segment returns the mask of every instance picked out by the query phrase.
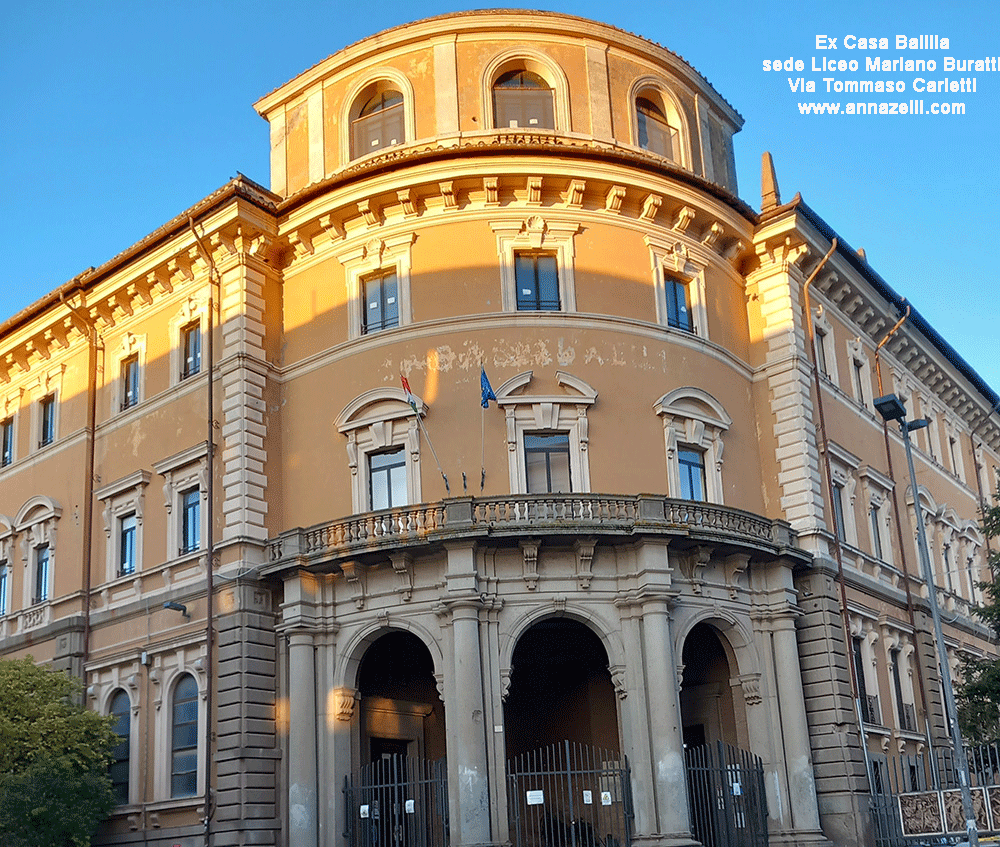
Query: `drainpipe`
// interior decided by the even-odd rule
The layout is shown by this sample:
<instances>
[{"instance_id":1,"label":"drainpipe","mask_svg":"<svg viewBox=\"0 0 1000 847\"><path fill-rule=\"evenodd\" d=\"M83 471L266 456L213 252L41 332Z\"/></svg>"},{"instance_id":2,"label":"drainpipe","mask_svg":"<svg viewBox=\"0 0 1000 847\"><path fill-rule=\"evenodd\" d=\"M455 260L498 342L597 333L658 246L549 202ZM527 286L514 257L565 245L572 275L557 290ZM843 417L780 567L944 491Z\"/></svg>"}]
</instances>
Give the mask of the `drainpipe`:
<instances>
[{"instance_id":1,"label":"drainpipe","mask_svg":"<svg viewBox=\"0 0 1000 847\"><path fill-rule=\"evenodd\" d=\"M829 443L826 431L821 383L819 372L809 288L838 247L838 238L833 238L829 250L807 279L803 287L805 320L808 336L817 406L820 443L823 454L825 478L830 502L830 514L834 514L832 502L833 483L829 451ZM836 526L833 533L834 551L837 567L837 579L841 601L841 618L856 712L868 778L871 788L871 764L865 734L859 682L853 654L841 542Z\"/></svg>"},{"instance_id":2,"label":"drainpipe","mask_svg":"<svg viewBox=\"0 0 1000 847\"><path fill-rule=\"evenodd\" d=\"M214 673L213 653L214 639L214 457L215 452L214 433L214 314L216 306L215 285L219 286L221 297L221 282L217 268L212 257L195 230L193 218L189 217L188 222L190 231L209 267L209 289L207 345L207 411L206 420L207 502L206 625L206 757L204 808L204 831L205 847L211 847L211 819L214 812L212 801L212 755L213 725L212 720Z\"/></svg>"},{"instance_id":3,"label":"drainpipe","mask_svg":"<svg viewBox=\"0 0 1000 847\"><path fill-rule=\"evenodd\" d=\"M917 652L916 667L919 687L924 711L925 738L929 752L934 750L929 718L929 702L920 654L917 650L917 629L906 554L906 544L904 539L888 433L888 421L883 418L883 431L888 475L893 484L891 495L893 504L894 519L901 560L908 618L914 637L914 648ZM885 395L881 371L880 351L895 334L910 315L911 307L907 304L905 312L878 345L875 352L875 362L879 396ZM936 762L932 753L931 757L932 767L936 770ZM918 503L918 519L921 520Z\"/></svg>"},{"instance_id":4,"label":"drainpipe","mask_svg":"<svg viewBox=\"0 0 1000 847\"><path fill-rule=\"evenodd\" d=\"M88 406L84 496L83 511L83 540L82 561L84 592L84 624L81 674L84 690L87 686L87 664L89 660L91 628L90 611L92 580L91 574L93 533L92 529L94 488L95 456L97 355L99 347L103 352L103 344L92 321L66 300L64 293L59 291L60 302L88 329Z\"/></svg>"}]
</instances>

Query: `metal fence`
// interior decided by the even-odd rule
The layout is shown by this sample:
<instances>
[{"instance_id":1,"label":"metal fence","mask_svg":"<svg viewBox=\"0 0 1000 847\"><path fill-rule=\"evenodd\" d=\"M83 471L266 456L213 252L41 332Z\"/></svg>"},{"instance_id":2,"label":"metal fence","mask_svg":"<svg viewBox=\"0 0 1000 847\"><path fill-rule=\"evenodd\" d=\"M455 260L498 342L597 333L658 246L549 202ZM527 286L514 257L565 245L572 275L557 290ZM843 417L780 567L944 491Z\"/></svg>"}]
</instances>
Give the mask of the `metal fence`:
<instances>
[{"instance_id":1,"label":"metal fence","mask_svg":"<svg viewBox=\"0 0 1000 847\"><path fill-rule=\"evenodd\" d=\"M441 847L449 842L447 770L446 759L434 761L395 755L362 767L354 783L351 778L345 778L346 822L344 835L350 847Z\"/></svg>"},{"instance_id":2,"label":"metal fence","mask_svg":"<svg viewBox=\"0 0 1000 847\"><path fill-rule=\"evenodd\" d=\"M706 847L768 847L767 810L762 760L751 753L720 742L685 749L686 766L693 835Z\"/></svg>"},{"instance_id":3,"label":"metal fence","mask_svg":"<svg viewBox=\"0 0 1000 847\"><path fill-rule=\"evenodd\" d=\"M513 757L507 762L509 819L512 843L517 847L628 847L631 843L632 808L628 762L619 752L566 741Z\"/></svg>"}]
</instances>

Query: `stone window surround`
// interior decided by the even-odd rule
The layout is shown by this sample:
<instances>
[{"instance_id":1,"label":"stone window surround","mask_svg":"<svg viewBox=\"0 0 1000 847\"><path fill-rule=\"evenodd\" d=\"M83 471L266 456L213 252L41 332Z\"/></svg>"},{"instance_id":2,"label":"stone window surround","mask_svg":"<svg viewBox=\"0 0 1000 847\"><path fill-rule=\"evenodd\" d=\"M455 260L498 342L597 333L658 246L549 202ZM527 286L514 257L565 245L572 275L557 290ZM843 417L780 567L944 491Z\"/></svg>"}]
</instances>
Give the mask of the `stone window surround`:
<instances>
[{"instance_id":1,"label":"stone window surround","mask_svg":"<svg viewBox=\"0 0 1000 847\"><path fill-rule=\"evenodd\" d=\"M582 229L580 221L532 215L525 219L493 220L489 224L497 239L497 249L500 265L502 311L507 312L518 312L515 267L515 253L520 252L553 252L556 257L561 312L576 312L575 281L575 249L574 238Z\"/></svg>"},{"instance_id":2,"label":"stone window surround","mask_svg":"<svg viewBox=\"0 0 1000 847\"><path fill-rule=\"evenodd\" d=\"M860 338L852 338L847 341L848 360L851 366L850 382L851 394L860 406L870 407L874 396L865 396L865 386L870 395L872 391L872 382L871 365ZM857 381L858 375L861 379L860 396ZM860 365L860 373L855 372Z\"/></svg>"},{"instance_id":3,"label":"stone window surround","mask_svg":"<svg viewBox=\"0 0 1000 847\"><path fill-rule=\"evenodd\" d=\"M379 333L365 334L363 318L364 300L363 279L380 271L395 270L397 278L398 326L402 327L412 323L410 292L410 283L412 260L412 247L418 237L412 230L383 237L374 237L338 252L337 258L344 268L348 308L348 336L351 340L368 337Z\"/></svg>"},{"instance_id":4,"label":"stone window surround","mask_svg":"<svg viewBox=\"0 0 1000 847\"><path fill-rule=\"evenodd\" d=\"M826 373L820 372L821 378L826 378L835 385L839 384L836 349L833 326L825 313L825 308L821 304L815 308L814 324L815 338L817 346L822 345L823 359L826 364Z\"/></svg>"},{"instance_id":5,"label":"stone window surround","mask_svg":"<svg viewBox=\"0 0 1000 847\"><path fill-rule=\"evenodd\" d=\"M379 83L386 83L388 88L398 91L403 96L403 120L405 135L404 144L412 142L416 139L415 110L415 100L413 87L406 75L394 68L387 66L377 66L364 73L345 94L341 107L339 137L340 159L343 168L369 156L374 156L384 153L387 148L381 148L373 152L360 154L352 159L351 147L352 137L352 119L358 99L369 86ZM322 127L322 99L318 109L309 108L310 127L314 118L319 120Z\"/></svg>"},{"instance_id":6,"label":"stone window surround","mask_svg":"<svg viewBox=\"0 0 1000 847\"><path fill-rule=\"evenodd\" d=\"M706 279L706 264L691 257L684 242L647 234L643 239L649 250L653 280L657 323L666 329L708 339ZM666 281L667 275L686 284L688 291L693 332L671 327L669 323L666 294Z\"/></svg>"},{"instance_id":7,"label":"stone window surround","mask_svg":"<svg viewBox=\"0 0 1000 847\"><path fill-rule=\"evenodd\" d=\"M141 778L139 766L141 754L139 726L142 685L142 679L140 667L137 660L128 664L97 668L92 668L89 674L90 682L86 690L87 706L102 715L110 715L111 700L118 691L124 691L129 698L130 708L130 747L129 778L130 796L134 793L133 787L138 786ZM127 807L119 806L119 813Z\"/></svg>"},{"instance_id":8,"label":"stone window surround","mask_svg":"<svg viewBox=\"0 0 1000 847\"><path fill-rule=\"evenodd\" d=\"M541 51L523 46L502 50L486 64L481 75L481 125L485 131L532 132L571 132L570 117L569 84L564 71L552 58ZM497 79L505 73L515 70L526 70L536 73L546 81L552 90L554 130L523 128L512 129L494 126L493 87Z\"/></svg>"},{"instance_id":9,"label":"stone window surround","mask_svg":"<svg viewBox=\"0 0 1000 847\"><path fill-rule=\"evenodd\" d=\"M526 494L528 490L524 446L525 433L542 432L563 432L569 435L570 461L570 478L574 493L585 493L591 490L589 459L589 425L587 415L588 408L596 402L597 392L584 381L563 371L556 371L557 384L573 393L554 395L536 395L513 393L528 386L532 379L533 371L526 371L509 379L496 389L497 405L505 411L508 452L509 483L512 494Z\"/></svg>"},{"instance_id":10,"label":"stone window surround","mask_svg":"<svg viewBox=\"0 0 1000 847\"><path fill-rule=\"evenodd\" d=\"M59 440L61 416L61 409L62 381L65 370L65 365L61 365L41 375L25 388L25 393L35 401L31 403L31 421L30 428L31 434L30 451L44 450ZM42 415L41 402L50 395L53 399L52 411L53 415L53 437L50 443L41 445L41 431Z\"/></svg>"},{"instance_id":11,"label":"stone window surround","mask_svg":"<svg viewBox=\"0 0 1000 847\"><path fill-rule=\"evenodd\" d=\"M660 78L653 76L643 76L632 83L629 90L628 99L630 114L630 132L633 146L639 147L639 140L636 101L648 91L653 91L661 100L664 106L668 125L678 130L679 159L673 160L676 165L689 169L692 158L690 147L691 135L689 126L683 110L669 86Z\"/></svg>"},{"instance_id":12,"label":"stone window surround","mask_svg":"<svg viewBox=\"0 0 1000 847\"><path fill-rule=\"evenodd\" d=\"M893 482L888 476L870 466L863 466L857 474L861 482L864 510L867 518L870 509L875 508L878 525L879 537L878 541L882 551L882 562L893 565L893 551L891 531L891 516L889 500L893 489ZM870 548L873 557L875 555L876 546L874 539L870 539L871 543ZM872 534L871 520L867 519L868 534Z\"/></svg>"},{"instance_id":13,"label":"stone window surround","mask_svg":"<svg viewBox=\"0 0 1000 847\"><path fill-rule=\"evenodd\" d=\"M5 568L7 577L3 585L3 590L7 595L0 598L0 610L5 610L0 613L0 617L9 616L12 612L13 555L13 530L11 522L4 516L0 514L0 568ZM5 634L0 630L0 638Z\"/></svg>"},{"instance_id":14,"label":"stone window surround","mask_svg":"<svg viewBox=\"0 0 1000 847\"><path fill-rule=\"evenodd\" d=\"M664 432L669 497L680 498L682 490L677 452L680 445L687 445L701 451L704 457L706 502L724 504L724 491L722 473L724 450L724 436L732 424L732 419L718 401L702 389L687 386L675 389L659 398L653 405L653 410L662 420Z\"/></svg>"},{"instance_id":15,"label":"stone window surround","mask_svg":"<svg viewBox=\"0 0 1000 847\"><path fill-rule=\"evenodd\" d=\"M0 407L0 423L9 421L11 428L11 455L9 464L0 467L0 474L5 469L14 465L18 460L19 413L19 404L18 400L20 392L14 392L4 397Z\"/></svg>"},{"instance_id":16,"label":"stone window surround","mask_svg":"<svg viewBox=\"0 0 1000 847\"><path fill-rule=\"evenodd\" d=\"M915 652L915 647L911 635L888 625L881 625L881 638L884 649L887 670L889 675L891 698L895 707L894 714L898 716L901 705L908 705L915 708L915 697L913 685L913 675L914 671L912 659ZM898 651L899 660L901 665L900 672L900 686L902 690L903 704L896 703L896 696L895 687L892 680L893 656L893 651Z\"/></svg>"},{"instance_id":17,"label":"stone window surround","mask_svg":"<svg viewBox=\"0 0 1000 847\"><path fill-rule=\"evenodd\" d=\"M154 470L164 478L163 491L164 505L168 514L166 559L170 561L180 557L200 554L207 538L207 498L208 494L207 479L208 467L205 441L153 464ZM194 487L198 488L201 498L199 538L202 544L197 552L181 554L181 543L182 521L180 499L182 493Z\"/></svg>"},{"instance_id":18,"label":"stone window surround","mask_svg":"<svg viewBox=\"0 0 1000 847\"><path fill-rule=\"evenodd\" d=\"M197 792L195 796L175 799L194 803L202 800L204 792L206 715L206 687L204 645L192 645L187 648L180 648L174 653L154 656L154 667L148 672L153 685L153 700L156 737L164 739L164 743L156 745L153 795L156 800L171 800L172 744L168 743L172 736L173 694L177 684L184 673L194 677L198 691L198 765Z\"/></svg>"},{"instance_id":19,"label":"stone window surround","mask_svg":"<svg viewBox=\"0 0 1000 847\"><path fill-rule=\"evenodd\" d=\"M845 537L841 542L857 549L859 543L855 510L858 484L857 471L860 465L860 459L833 441L829 441L830 471L833 483L842 487L847 500L843 505L844 531ZM832 535L835 531L833 524L832 500L827 503L830 510L827 523L827 529ZM833 491L828 493L832 499Z\"/></svg>"},{"instance_id":20,"label":"stone window surround","mask_svg":"<svg viewBox=\"0 0 1000 847\"><path fill-rule=\"evenodd\" d=\"M106 370L112 382L112 392L110 414L114 416L130 412L140 405L145 397L144 384L144 378L146 371L146 336L125 332L122 337L120 346L112 354L112 367ZM124 373L123 367L125 362L134 356L138 362L137 399L126 408L122 408L125 398Z\"/></svg>"},{"instance_id":21,"label":"stone window surround","mask_svg":"<svg viewBox=\"0 0 1000 847\"><path fill-rule=\"evenodd\" d=\"M384 387L370 390L353 399L336 418L335 427L347 438L346 449L351 478L352 504L355 515L371 511L368 463L367 455L395 447L403 447L405 451L407 498L409 505L419 504L422 499L420 464L420 452L421 446L419 424L402 388ZM421 416L427 414L428 408L415 394L414 401Z\"/></svg>"},{"instance_id":22,"label":"stone window surround","mask_svg":"<svg viewBox=\"0 0 1000 847\"><path fill-rule=\"evenodd\" d=\"M864 688L869 695L878 695L880 716L880 725L884 725L886 720L885 705L878 679L878 656L874 646L880 639L878 621L856 613L850 613L850 630L851 638L861 638L862 658L861 664L864 675Z\"/></svg>"},{"instance_id":23,"label":"stone window surround","mask_svg":"<svg viewBox=\"0 0 1000 847\"><path fill-rule=\"evenodd\" d=\"M57 525L63 510L53 499L43 496L35 496L24 504L15 518L12 526L13 532L20 536L23 569L22 588L22 609L28 609L37 606L44 609L42 622L47 622L50 608L54 593L54 579L57 563ZM35 551L43 546L49 548L47 599L38 604L34 602L35 577L34 570L36 563Z\"/></svg>"},{"instance_id":24,"label":"stone window surround","mask_svg":"<svg viewBox=\"0 0 1000 847\"><path fill-rule=\"evenodd\" d=\"M207 341L207 314L208 302L207 294L200 297L196 295L188 297L169 321L170 355L170 384L175 385L206 372L204 366ZM201 339L202 367L198 374L182 378L185 361L185 354L183 342L183 333L186 328L195 323L199 325Z\"/></svg>"},{"instance_id":25,"label":"stone window surround","mask_svg":"<svg viewBox=\"0 0 1000 847\"><path fill-rule=\"evenodd\" d=\"M141 572L143 559L143 522L145 489L151 478L151 474L145 470L140 470L95 490L95 497L104 504L102 514L106 539L106 579L112 581L122 576L134 577ZM135 569L133 574L123 575L118 574L118 561L121 526L121 518L134 513L136 519L135 538Z\"/></svg>"}]
</instances>

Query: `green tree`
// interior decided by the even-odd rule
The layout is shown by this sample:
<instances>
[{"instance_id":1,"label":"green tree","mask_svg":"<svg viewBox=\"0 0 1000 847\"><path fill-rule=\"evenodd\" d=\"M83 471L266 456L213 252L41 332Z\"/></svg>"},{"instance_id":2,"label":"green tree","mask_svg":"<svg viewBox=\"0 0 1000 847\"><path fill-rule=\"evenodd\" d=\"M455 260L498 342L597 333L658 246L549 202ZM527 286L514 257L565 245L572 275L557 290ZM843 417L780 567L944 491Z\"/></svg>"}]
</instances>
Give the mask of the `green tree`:
<instances>
[{"instance_id":1,"label":"green tree","mask_svg":"<svg viewBox=\"0 0 1000 847\"><path fill-rule=\"evenodd\" d=\"M119 740L111 729L113 718L103 717L78 705L81 683L67 674L36 666L30 656L22 660L0 660L0 842L6 847L87 847L98 822L108 816L115 804L108 773L111 749Z\"/></svg>"},{"instance_id":2,"label":"green tree","mask_svg":"<svg viewBox=\"0 0 1000 847\"><path fill-rule=\"evenodd\" d=\"M962 680L956 690L956 699L960 726L966 739L976 743L1000 739L1000 658L985 657L963 661ZM987 558L992 580L980 584L983 594L983 603L974 609L974 613L1000 638L1000 551L992 550ZM1000 488L993 506L984 509L982 528L987 539L1000 539Z\"/></svg>"}]
</instances>

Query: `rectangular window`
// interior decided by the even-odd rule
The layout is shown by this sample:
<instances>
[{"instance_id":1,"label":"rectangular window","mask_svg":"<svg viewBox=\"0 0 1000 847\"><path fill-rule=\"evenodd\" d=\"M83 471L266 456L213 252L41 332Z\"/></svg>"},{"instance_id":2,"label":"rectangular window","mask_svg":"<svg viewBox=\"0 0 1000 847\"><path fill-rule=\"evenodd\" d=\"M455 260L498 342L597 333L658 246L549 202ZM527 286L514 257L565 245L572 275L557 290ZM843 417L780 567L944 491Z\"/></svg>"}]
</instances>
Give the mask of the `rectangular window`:
<instances>
[{"instance_id":1,"label":"rectangular window","mask_svg":"<svg viewBox=\"0 0 1000 847\"><path fill-rule=\"evenodd\" d=\"M688 285L679 280L668 277L665 280L665 287L667 307L667 318L668 326L690 332L694 332L694 330Z\"/></svg>"},{"instance_id":2,"label":"rectangular window","mask_svg":"<svg viewBox=\"0 0 1000 847\"><path fill-rule=\"evenodd\" d=\"M0 467L5 467L9 465L13 462L13 418L8 418L0 422Z\"/></svg>"},{"instance_id":3,"label":"rectangular window","mask_svg":"<svg viewBox=\"0 0 1000 847\"><path fill-rule=\"evenodd\" d=\"M175 688L173 696L171 746L171 797L192 797L197 793L198 756L198 692L196 682L190 674L183 674Z\"/></svg>"},{"instance_id":4,"label":"rectangular window","mask_svg":"<svg viewBox=\"0 0 1000 847\"><path fill-rule=\"evenodd\" d=\"M198 486L180 493L181 525L180 554L184 554L200 549L200 490Z\"/></svg>"},{"instance_id":5,"label":"rectangular window","mask_svg":"<svg viewBox=\"0 0 1000 847\"><path fill-rule=\"evenodd\" d=\"M892 663L892 672L893 684L897 708L897 715L899 723L899 728L906 730L913 731L914 727L910 724L903 699L900 669L901 653L900 649L892 649L890 652L890 660Z\"/></svg>"},{"instance_id":6,"label":"rectangular window","mask_svg":"<svg viewBox=\"0 0 1000 847\"><path fill-rule=\"evenodd\" d=\"M524 437L524 448L526 467L527 490L528 494L537 493L567 493L572 491L571 481L569 437L568 433L534 434L526 433Z\"/></svg>"},{"instance_id":7,"label":"rectangular window","mask_svg":"<svg viewBox=\"0 0 1000 847\"><path fill-rule=\"evenodd\" d=\"M879 560L883 560L883 552L881 538L879 530L879 511L877 507L872 505L869 510L869 514L872 537L872 551L874 556Z\"/></svg>"},{"instance_id":8,"label":"rectangular window","mask_svg":"<svg viewBox=\"0 0 1000 847\"><path fill-rule=\"evenodd\" d=\"M523 252L514 252L517 311L560 311L561 305L556 254L547 253Z\"/></svg>"},{"instance_id":9,"label":"rectangular window","mask_svg":"<svg viewBox=\"0 0 1000 847\"><path fill-rule=\"evenodd\" d=\"M855 636L852 640L852 656L863 718L866 723L878 723L872 712L872 703L867 693L862 646L862 639Z\"/></svg>"},{"instance_id":10,"label":"rectangular window","mask_svg":"<svg viewBox=\"0 0 1000 847\"><path fill-rule=\"evenodd\" d=\"M396 271L390 271L362 279L364 302L362 318L362 334L369 334L399 326L398 286Z\"/></svg>"},{"instance_id":11,"label":"rectangular window","mask_svg":"<svg viewBox=\"0 0 1000 847\"><path fill-rule=\"evenodd\" d=\"M681 488L680 494L681 498L691 500L704 501L706 488L704 456L704 452L688 447L681 447L678 451L678 459Z\"/></svg>"},{"instance_id":12,"label":"rectangular window","mask_svg":"<svg viewBox=\"0 0 1000 847\"><path fill-rule=\"evenodd\" d=\"M137 518L135 512L120 517L119 522L119 530L118 537L119 541L118 574L122 576L134 573L136 568L136 538Z\"/></svg>"},{"instance_id":13,"label":"rectangular window","mask_svg":"<svg viewBox=\"0 0 1000 847\"><path fill-rule=\"evenodd\" d=\"M954 592L953 583L952 567L951 556L951 546L945 543L942 548L943 565L947 591Z\"/></svg>"},{"instance_id":14,"label":"rectangular window","mask_svg":"<svg viewBox=\"0 0 1000 847\"><path fill-rule=\"evenodd\" d=\"M137 405L139 401L139 364L137 356L132 356L122 361L121 366L122 393L120 409L124 411Z\"/></svg>"},{"instance_id":15,"label":"rectangular window","mask_svg":"<svg viewBox=\"0 0 1000 847\"><path fill-rule=\"evenodd\" d=\"M183 358L181 376L182 380L195 375L199 373L201 368L201 333L199 323L195 322L184 327L181 331L181 342Z\"/></svg>"},{"instance_id":16,"label":"rectangular window","mask_svg":"<svg viewBox=\"0 0 1000 847\"><path fill-rule=\"evenodd\" d=\"M110 714L115 718L112 728L118 739L118 744L111 750L112 761L109 767L109 776L117 805L126 805L129 801L129 790L131 711L128 695L120 689L112 698Z\"/></svg>"},{"instance_id":17,"label":"rectangular window","mask_svg":"<svg viewBox=\"0 0 1000 847\"><path fill-rule=\"evenodd\" d=\"M373 511L407 505L406 462L405 450L401 447L390 451L368 454L370 504Z\"/></svg>"},{"instance_id":18,"label":"rectangular window","mask_svg":"<svg viewBox=\"0 0 1000 847\"><path fill-rule=\"evenodd\" d=\"M48 395L40 400L40 419L39 446L42 447L50 444L54 441L55 433L55 395Z\"/></svg>"},{"instance_id":19,"label":"rectangular window","mask_svg":"<svg viewBox=\"0 0 1000 847\"><path fill-rule=\"evenodd\" d=\"M829 377L829 372L826 353L826 349L827 333L819 329L815 329L815 347L817 362L819 373L823 376Z\"/></svg>"},{"instance_id":20,"label":"rectangular window","mask_svg":"<svg viewBox=\"0 0 1000 847\"><path fill-rule=\"evenodd\" d=\"M834 517L834 526L837 537L842 543L847 541L843 497L844 489L840 483L834 482L832 488L832 501Z\"/></svg>"},{"instance_id":21,"label":"rectangular window","mask_svg":"<svg viewBox=\"0 0 1000 847\"><path fill-rule=\"evenodd\" d=\"M8 569L6 560L0 560L0 618L8 613L8 603L7 599L8 591Z\"/></svg>"},{"instance_id":22,"label":"rectangular window","mask_svg":"<svg viewBox=\"0 0 1000 847\"><path fill-rule=\"evenodd\" d=\"M857 360L853 360L853 367L857 400L861 405L865 404L863 363Z\"/></svg>"},{"instance_id":23,"label":"rectangular window","mask_svg":"<svg viewBox=\"0 0 1000 847\"><path fill-rule=\"evenodd\" d=\"M34 595L33 599L35 603L40 603L49 599L49 572L50 562L49 549L48 545L39 546L35 551L35 578Z\"/></svg>"}]
</instances>

